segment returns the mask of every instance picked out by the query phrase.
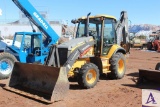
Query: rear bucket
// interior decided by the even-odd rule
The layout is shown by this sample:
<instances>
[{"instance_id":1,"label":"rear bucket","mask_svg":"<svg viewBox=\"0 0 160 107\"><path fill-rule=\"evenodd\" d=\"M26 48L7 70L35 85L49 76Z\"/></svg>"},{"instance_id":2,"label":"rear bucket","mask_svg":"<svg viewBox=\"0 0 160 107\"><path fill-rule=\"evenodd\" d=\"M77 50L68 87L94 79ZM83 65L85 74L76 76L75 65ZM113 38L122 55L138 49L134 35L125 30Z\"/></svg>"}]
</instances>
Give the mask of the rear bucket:
<instances>
[{"instance_id":1,"label":"rear bucket","mask_svg":"<svg viewBox=\"0 0 160 107\"><path fill-rule=\"evenodd\" d=\"M146 81L153 82L160 83L160 71L158 70L149 70L143 69L139 69L139 78L137 84L140 84Z\"/></svg>"},{"instance_id":2,"label":"rear bucket","mask_svg":"<svg viewBox=\"0 0 160 107\"><path fill-rule=\"evenodd\" d=\"M54 67L47 66L41 65L31 64L27 64L16 62L15 62L11 77L8 84L4 87L4 89L20 94L24 96L44 102L48 103L52 103L56 101L62 100L69 89L69 84L65 67L58 68Z\"/></svg>"}]
</instances>

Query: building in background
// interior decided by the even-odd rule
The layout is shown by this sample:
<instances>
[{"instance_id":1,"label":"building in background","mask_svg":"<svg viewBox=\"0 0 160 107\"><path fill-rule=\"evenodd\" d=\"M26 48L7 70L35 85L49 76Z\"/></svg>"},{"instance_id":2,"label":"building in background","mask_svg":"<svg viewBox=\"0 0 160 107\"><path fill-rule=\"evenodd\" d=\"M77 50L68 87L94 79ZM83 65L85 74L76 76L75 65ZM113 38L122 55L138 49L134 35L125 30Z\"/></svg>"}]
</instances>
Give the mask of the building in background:
<instances>
[{"instance_id":1,"label":"building in background","mask_svg":"<svg viewBox=\"0 0 160 107\"><path fill-rule=\"evenodd\" d=\"M3 21L5 20L0 21L1 22L0 25L0 33L1 33L0 35L4 37L11 36L12 36L16 33L14 32L24 32L22 31L28 32L32 32L32 28L30 24L29 19L21 12L19 12L19 19L15 21L5 21L7 20ZM57 20L56 21L54 20L49 20L48 16L48 12L46 11L39 11L39 12L51 26L60 37L62 34L62 26L61 21ZM39 30L35 25L34 28L36 31L40 31Z\"/></svg>"}]
</instances>

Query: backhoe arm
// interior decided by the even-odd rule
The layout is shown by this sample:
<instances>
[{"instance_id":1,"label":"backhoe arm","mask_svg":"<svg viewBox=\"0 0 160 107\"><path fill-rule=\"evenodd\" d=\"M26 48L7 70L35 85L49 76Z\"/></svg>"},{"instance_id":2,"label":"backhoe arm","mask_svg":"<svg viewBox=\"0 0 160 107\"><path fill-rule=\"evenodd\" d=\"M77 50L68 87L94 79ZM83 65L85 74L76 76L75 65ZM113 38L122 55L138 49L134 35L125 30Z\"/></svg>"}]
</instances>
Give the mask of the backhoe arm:
<instances>
[{"instance_id":1,"label":"backhoe arm","mask_svg":"<svg viewBox=\"0 0 160 107\"><path fill-rule=\"evenodd\" d=\"M118 45L122 45L122 44L126 46L125 49L127 47L126 51L129 52L130 47L129 43L129 39L128 26L128 16L126 11L122 11L120 15L120 20L117 22L116 27L117 39L117 43Z\"/></svg>"}]
</instances>

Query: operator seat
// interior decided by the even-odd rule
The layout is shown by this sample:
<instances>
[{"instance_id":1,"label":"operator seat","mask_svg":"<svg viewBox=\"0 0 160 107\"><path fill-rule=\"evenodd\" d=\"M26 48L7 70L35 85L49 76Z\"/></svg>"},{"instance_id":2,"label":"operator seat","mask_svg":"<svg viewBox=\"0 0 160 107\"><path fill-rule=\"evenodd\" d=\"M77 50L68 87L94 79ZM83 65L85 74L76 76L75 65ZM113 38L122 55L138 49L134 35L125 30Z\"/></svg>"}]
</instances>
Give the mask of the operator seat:
<instances>
[{"instance_id":1,"label":"operator seat","mask_svg":"<svg viewBox=\"0 0 160 107\"><path fill-rule=\"evenodd\" d=\"M40 51L41 53L40 48L41 47L35 47L33 50L33 54L37 56L40 56L41 55Z\"/></svg>"}]
</instances>

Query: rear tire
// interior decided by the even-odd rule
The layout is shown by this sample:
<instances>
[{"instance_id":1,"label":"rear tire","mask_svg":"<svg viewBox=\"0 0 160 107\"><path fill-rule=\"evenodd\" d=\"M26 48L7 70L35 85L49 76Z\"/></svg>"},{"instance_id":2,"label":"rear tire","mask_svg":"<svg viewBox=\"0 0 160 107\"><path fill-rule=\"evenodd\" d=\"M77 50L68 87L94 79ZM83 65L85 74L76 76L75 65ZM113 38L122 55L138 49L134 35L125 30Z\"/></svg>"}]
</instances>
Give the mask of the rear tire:
<instances>
[{"instance_id":1,"label":"rear tire","mask_svg":"<svg viewBox=\"0 0 160 107\"><path fill-rule=\"evenodd\" d=\"M145 48L144 47L143 44L140 48L141 49Z\"/></svg>"},{"instance_id":2,"label":"rear tire","mask_svg":"<svg viewBox=\"0 0 160 107\"><path fill-rule=\"evenodd\" d=\"M156 70L160 70L160 63L157 63L155 69Z\"/></svg>"},{"instance_id":3,"label":"rear tire","mask_svg":"<svg viewBox=\"0 0 160 107\"><path fill-rule=\"evenodd\" d=\"M147 48L148 50L152 50L152 43L150 42L148 43L147 44Z\"/></svg>"},{"instance_id":4,"label":"rear tire","mask_svg":"<svg viewBox=\"0 0 160 107\"><path fill-rule=\"evenodd\" d=\"M124 77L126 70L126 61L125 56L121 53L117 53L115 54L111 57L110 61L111 67L110 65L111 73L109 75L110 78L113 79L120 79Z\"/></svg>"},{"instance_id":5,"label":"rear tire","mask_svg":"<svg viewBox=\"0 0 160 107\"><path fill-rule=\"evenodd\" d=\"M0 53L0 79L5 79L9 78L10 75L12 71L14 64L14 62L17 62L17 60L15 56L9 53L3 52L4 53Z\"/></svg>"},{"instance_id":6,"label":"rear tire","mask_svg":"<svg viewBox=\"0 0 160 107\"><path fill-rule=\"evenodd\" d=\"M91 63L86 63L88 64L83 65L78 74L78 83L81 87L89 89L89 88L93 88L97 83L99 79L99 72L98 68L95 64Z\"/></svg>"},{"instance_id":7,"label":"rear tire","mask_svg":"<svg viewBox=\"0 0 160 107\"><path fill-rule=\"evenodd\" d=\"M156 46L158 45L154 46L154 50L157 51L158 50L158 46Z\"/></svg>"}]
</instances>

